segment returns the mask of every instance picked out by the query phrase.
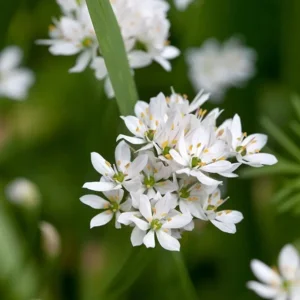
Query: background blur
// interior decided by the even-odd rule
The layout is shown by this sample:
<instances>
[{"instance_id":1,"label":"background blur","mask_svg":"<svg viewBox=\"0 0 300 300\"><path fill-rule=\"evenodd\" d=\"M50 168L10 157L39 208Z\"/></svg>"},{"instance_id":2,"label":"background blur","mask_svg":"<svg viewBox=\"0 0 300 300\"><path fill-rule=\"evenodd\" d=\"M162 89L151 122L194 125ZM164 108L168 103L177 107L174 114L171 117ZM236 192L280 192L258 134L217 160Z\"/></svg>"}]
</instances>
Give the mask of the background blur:
<instances>
[{"instance_id":1,"label":"background blur","mask_svg":"<svg viewBox=\"0 0 300 300\"><path fill-rule=\"evenodd\" d=\"M0 100L0 300L18 299L25 300L39 298L44 300L155 299L185 299L185 293L188 287L179 283L181 274L170 253L158 247L154 250L132 249L129 238L131 229L118 231L110 224L102 228L89 229L89 221L96 212L81 203L78 198L86 192L81 188L84 182L95 179L96 174L90 162L90 152L97 151L109 160L113 159L115 140L121 125L116 102L107 100L104 94L102 84L95 79L91 70L71 76L67 71L75 62L75 57L53 57L45 47L35 45L35 40L46 37L52 16L59 16L59 8L54 0L0 1L0 49L7 45L19 45L25 52L25 64L36 72L36 82L25 102L16 102L6 99ZM188 47L199 47L206 38L215 37L222 41L237 33L243 36L246 45L255 49L258 53L257 74L244 88L230 90L220 105L224 110L223 118L239 114L248 133L265 131L260 125L260 117L267 116L289 133L288 123L296 117L289 99L291 95L300 91L300 2L296 0L254 0L250 1L230 0L196 0L185 12L179 12L172 6L170 13L172 43L184 52ZM275 264L279 251L284 244L297 241L300 236L300 217L290 212L279 214L271 198L289 177L280 174L276 176L262 176L249 179L242 176L228 184L227 193L231 198L227 207L242 211L245 219L238 227L238 233L233 236L225 234L209 224L185 235L182 243L182 254L200 299L245 300L259 298L244 287L247 281L254 278L250 270L249 263L252 258L259 258L269 264ZM172 61L173 71L169 74L156 64L138 71L135 76L141 99L146 100L162 91L168 94L171 86L192 98L195 94L188 79L184 55ZM37 185L41 194L40 206L20 208L6 200L4 192L5 186L17 177L26 177ZM56 258L49 258L40 246L40 235L37 223L41 220L48 221L56 227L61 237L61 254ZM284 156L289 156L271 137L268 146ZM120 268L127 262L126 268L120 273ZM296 144L300 145L300 139L293 138ZM103 293L109 284L108 293Z\"/></svg>"}]
</instances>

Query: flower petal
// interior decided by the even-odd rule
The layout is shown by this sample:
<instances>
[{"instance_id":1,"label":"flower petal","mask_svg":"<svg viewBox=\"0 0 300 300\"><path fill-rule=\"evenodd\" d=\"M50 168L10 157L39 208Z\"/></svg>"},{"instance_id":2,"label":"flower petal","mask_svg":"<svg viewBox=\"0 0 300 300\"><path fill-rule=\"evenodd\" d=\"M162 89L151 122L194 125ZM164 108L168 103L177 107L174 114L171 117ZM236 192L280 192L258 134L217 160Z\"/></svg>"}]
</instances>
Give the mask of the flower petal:
<instances>
[{"instance_id":1,"label":"flower petal","mask_svg":"<svg viewBox=\"0 0 300 300\"><path fill-rule=\"evenodd\" d=\"M117 146L115 150L115 160L118 166L126 164L131 161L131 156L130 149L128 145L125 141L121 141Z\"/></svg>"},{"instance_id":2,"label":"flower petal","mask_svg":"<svg viewBox=\"0 0 300 300\"><path fill-rule=\"evenodd\" d=\"M171 251L180 251L180 244L178 240L162 230L160 230L156 232L157 237L160 244L164 249Z\"/></svg>"},{"instance_id":3,"label":"flower petal","mask_svg":"<svg viewBox=\"0 0 300 300\"><path fill-rule=\"evenodd\" d=\"M251 267L252 271L257 278L258 279L262 282L266 284L278 286L281 284L281 279L279 275L273 270L268 266L262 262L258 260L255 259L251 261Z\"/></svg>"},{"instance_id":4,"label":"flower petal","mask_svg":"<svg viewBox=\"0 0 300 300\"><path fill-rule=\"evenodd\" d=\"M273 299L278 294L278 290L277 289L270 286L265 285L254 281L251 281L247 283L247 287L252 290L260 296L266 299Z\"/></svg>"},{"instance_id":5,"label":"flower petal","mask_svg":"<svg viewBox=\"0 0 300 300\"><path fill-rule=\"evenodd\" d=\"M171 228L177 229L182 228L188 224L192 221L192 216L189 214L179 214L169 219L163 224L162 228L173 229Z\"/></svg>"},{"instance_id":6,"label":"flower petal","mask_svg":"<svg viewBox=\"0 0 300 300\"><path fill-rule=\"evenodd\" d=\"M99 154L95 152L94 152L92 153L91 154L91 161L93 166L96 171L102 175L107 176L113 176L114 174L114 172L110 164Z\"/></svg>"},{"instance_id":7,"label":"flower petal","mask_svg":"<svg viewBox=\"0 0 300 300\"><path fill-rule=\"evenodd\" d=\"M133 246L139 246L143 244L143 240L146 234L146 231L144 231L140 229L136 226L133 230L131 234L131 242Z\"/></svg>"},{"instance_id":8,"label":"flower petal","mask_svg":"<svg viewBox=\"0 0 300 300\"><path fill-rule=\"evenodd\" d=\"M147 248L154 248L155 246L155 240L154 231L152 230L150 230L143 239L143 242Z\"/></svg>"},{"instance_id":9,"label":"flower petal","mask_svg":"<svg viewBox=\"0 0 300 300\"><path fill-rule=\"evenodd\" d=\"M231 223L236 224L242 221L243 219L243 214L238 211L231 211L225 210L227 211L221 211L217 213L216 220L217 220L223 223Z\"/></svg>"},{"instance_id":10,"label":"flower petal","mask_svg":"<svg viewBox=\"0 0 300 300\"><path fill-rule=\"evenodd\" d=\"M76 61L76 62L75 66L70 69L69 68L69 73L79 73L85 70L89 63L91 59L92 55L91 51L83 51L78 57Z\"/></svg>"},{"instance_id":11,"label":"flower petal","mask_svg":"<svg viewBox=\"0 0 300 300\"><path fill-rule=\"evenodd\" d=\"M152 220L152 208L149 200L147 196L145 195L141 195L140 198L139 209L141 213L146 220Z\"/></svg>"},{"instance_id":12,"label":"flower petal","mask_svg":"<svg viewBox=\"0 0 300 300\"><path fill-rule=\"evenodd\" d=\"M236 233L236 228L235 224L231 223L223 223L215 220L211 220L211 223L219 229L224 232L232 234Z\"/></svg>"},{"instance_id":13,"label":"flower petal","mask_svg":"<svg viewBox=\"0 0 300 300\"><path fill-rule=\"evenodd\" d=\"M121 134L117 137L117 141L120 141L118 140L123 139L127 141L132 144L144 144L147 142L144 139L133 137L128 136Z\"/></svg>"},{"instance_id":14,"label":"flower petal","mask_svg":"<svg viewBox=\"0 0 300 300\"><path fill-rule=\"evenodd\" d=\"M94 191L103 192L103 191L107 191L115 189L120 189L122 186L112 182L88 182L84 184L83 187L84 188Z\"/></svg>"},{"instance_id":15,"label":"flower petal","mask_svg":"<svg viewBox=\"0 0 300 300\"><path fill-rule=\"evenodd\" d=\"M298 270L300 262L299 256L298 252L294 246L289 244L284 247L281 251L279 257L279 266L280 272L286 280L295 280L297 270Z\"/></svg>"},{"instance_id":16,"label":"flower petal","mask_svg":"<svg viewBox=\"0 0 300 300\"><path fill-rule=\"evenodd\" d=\"M152 60L150 55L146 52L139 50L134 50L129 53L128 56L129 63L131 68L135 69L138 68L142 68L147 66L151 64Z\"/></svg>"},{"instance_id":17,"label":"flower petal","mask_svg":"<svg viewBox=\"0 0 300 300\"><path fill-rule=\"evenodd\" d=\"M85 195L80 198L80 200L81 202L95 209L102 209L106 207L106 206L110 204L110 202L98 196L94 195Z\"/></svg>"},{"instance_id":18,"label":"flower petal","mask_svg":"<svg viewBox=\"0 0 300 300\"><path fill-rule=\"evenodd\" d=\"M90 224L90 228L101 226L102 226L108 223L112 219L114 214L110 211L106 211L97 215L91 220Z\"/></svg>"}]
</instances>

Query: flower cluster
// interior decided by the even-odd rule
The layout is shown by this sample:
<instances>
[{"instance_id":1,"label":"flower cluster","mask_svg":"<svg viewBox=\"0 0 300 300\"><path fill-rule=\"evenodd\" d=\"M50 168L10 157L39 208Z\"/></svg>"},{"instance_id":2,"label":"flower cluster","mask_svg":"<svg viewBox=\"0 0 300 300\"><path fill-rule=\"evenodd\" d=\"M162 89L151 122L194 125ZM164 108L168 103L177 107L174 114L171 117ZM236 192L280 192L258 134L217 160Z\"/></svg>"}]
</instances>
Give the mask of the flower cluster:
<instances>
[{"instance_id":1,"label":"flower cluster","mask_svg":"<svg viewBox=\"0 0 300 300\"><path fill-rule=\"evenodd\" d=\"M247 284L248 288L254 291L261 297L265 299L284 300L300 300L300 259L299 254L295 248L291 245L286 245L281 251L279 257L279 273L276 268L271 268L266 265L262 262L258 260L252 260L251 265L252 270L255 275L262 283L251 281Z\"/></svg>"},{"instance_id":2,"label":"flower cluster","mask_svg":"<svg viewBox=\"0 0 300 300\"><path fill-rule=\"evenodd\" d=\"M33 72L25 68L19 66L21 62L23 55L21 49L15 46L11 46L4 49L0 54L0 97L5 97L9 98L13 100L24 100L27 96L29 88L33 85L34 81L34 77Z\"/></svg>"},{"instance_id":3,"label":"flower cluster","mask_svg":"<svg viewBox=\"0 0 300 300\"><path fill-rule=\"evenodd\" d=\"M235 38L231 38L222 45L216 39L210 39L205 42L201 48L193 48L187 51L187 62L189 66L190 79L196 90L204 89L212 94L213 97L217 100L222 98L227 89L233 86L239 86L253 76L255 71L254 64L256 57L255 51L242 45L240 41Z\"/></svg>"},{"instance_id":4,"label":"flower cluster","mask_svg":"<svg viewBox=\"0 0 300 300\"><path fill-rule=\"evenodd\" d=\"M91 158L93 166L101 176L99 181L85 183L83 187L96 192L102 192L106 199L102 197L90 194L82 197L80 201L96 209L104 210L91 220L91 227L104 225L114 218L118 229L122 224L134 227L130 238L133 246L144 244L148 247L155 247L155 234L161 246L168 250L178 251L180 247L178 240L184 230L193 230L195 219L209 221L222 231L229 233L236 233L236 225L244 218L240 212L229 210L218 210L227 199L222 199L219 187L222 183L222 177L232 178L237 176L234 172L242 164L258 167L275 164L278 160L271 154L259 153L267 141L267 136L260 134L254 134L247 136L242 130L240 118L237 114L231 119L225 120L221 125L217 126L217 120L222 112L217 108L208 113L202 106L208 99L210 95L200 92L191 103L185 97L173 92L170 97L165 97L161 92L157 97L151 98L149 104L139 100L135 106L135 116L121 116L132 136L119 135L117 141L122 140L117 146L115 152L115 163L111 164L100 155L92 152ZM127 142L136 146L136 149L131 149Z\"/></svg>"},{"instance_id":5,"label":"flower cluster","mask_svg":"<svg viewBox=\"0 0 300 300\"><path fill-rule=\"evenodd\" d=\"M170 23L167 18L167 12L170 6L163 0L113 0L111 4L120 27L131 69L141 68L149 65L154 61L160 64L165 70L170 71L171 67L169 60L178 56L180 52L177 48L169 45L168 39L169 35ZM105 64L104 60L101 54L95 33L85 1L69 0L56 0L61 8L63 15L60 19L55 19L49 30L50 39L46 40L39 40L37 43L50 46L49 50L52 55L78 55L77 61L75 66L68 71L72 73L81 72L89 66L94 69L96 78L100 80L105 79L105 90L108 96L112 98L114 94Z\"/></svg>"}]
</instances>

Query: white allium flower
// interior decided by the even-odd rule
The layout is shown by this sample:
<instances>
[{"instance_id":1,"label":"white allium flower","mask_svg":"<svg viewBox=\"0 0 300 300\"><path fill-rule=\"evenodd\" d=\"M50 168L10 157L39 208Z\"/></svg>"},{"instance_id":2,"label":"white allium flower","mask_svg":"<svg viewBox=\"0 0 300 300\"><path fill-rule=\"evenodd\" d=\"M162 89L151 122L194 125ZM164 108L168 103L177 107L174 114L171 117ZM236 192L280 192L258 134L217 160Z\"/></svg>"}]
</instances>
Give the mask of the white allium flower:
<instances>
[{"instance_id":1,"label":"white allium flower","mask_svg":"<svg viewBox=\"0 0 300 300\"><path fill-rule=\"evenodd\" d=\"M117 215L121 209L122 213L117 219L119 223L133 227L131 241L133 246L144 244L148 247L154 247L156 235L161 246L168 250L179 250L180 245L178 240L185 231L190 231L194 229L194 220L210 222L222 231L232 234L236 232L236 226L243 218L242 213L232 210L217 211L219 207L229 198L222 200L219 185L223 184L223 177L233 178L238 176L234 173L243 163L252 166L277 163L276 157L266 154L258 160L257 153L253 153L253 147L260 150L265 144L266 140L264 135L252 135L256 139L250 138L248 142L242 134L240 120L237 115L232 119L225 120L222 124L218 124L218 118L222 112L218 107L209 112L202 107L210 96L201 91L190 104L186 96L179 95L172 90L171 97L166 97L161 93L156 97L150 99L150 104L139 100L135 106L134 116L122 116L126 126L133 136L119 135L117 140L124 139L116 146L115 157L117 163L113 166L97 153L92 153L92 163L94 167L102 176L99 181L86 183L84 187L97 192L110 193L125 192L129 202L125 209L118 205ZM103 209L106 203L109 215L105 212L96 217L96 224L103 225L112 219L111 204L104 202L101 197L88 195L83 197L92 197L92 202L81 200L92 207ZM132 144L135 150L132 154L128 145L124 140Z\"/></svg>"},{"instance_id":2,"label":"white allium flower","mask_svg":"<svg viewBox=\"0 0 300 300\"><path fill-rule=\"evenodd\" d=\"M278 264L279 264L279 271L273 268L269 267L262 262L258 260L251 260L251 268L254 274L262 283L254 281L248 282L247 286L261 297L265 299L282 300L300 300L300 265L299 254L297 250L291 245L286 245L280 252Z\"/></svg>"},{"instance_id":3,"label":"white allium flower","mask_svg":"<svg viewBox=\"0 0 300 300\"><path fill-rule=\"evenodd\" d=\"M107 161L99 154L94 152L91 155L91 159L94 169L102 175L101 181L85 183L83 187L93 191L101 191L99 192L121 189L123 185L123 187L129 191L133 191L141 188L141 183L139 177L140 173L145 167L147 163L148 159L148 155L141 155L136 158L131 162L131 156L130 149L127 143L123 141L121 141L116 148L115 153L115 158L116 164L112 165Z\"/></svg>"},{"instance_id":4,"label":"white allium flower","mask_svg":"<svg viewBox=\"0 0 300 300\"><path fill-rule=\"evenodd\" d=\"M16 204L21 205L35 206L39 204L41 195L38 188L34 183L29 180L25 178L16 178L16 179L9 183L6 187L5 192L8 200Z\"/></svg>"},{"instance_id":5,"label":"white allium flower","mask_svg":"<svg viewBox=\"0 0 300 300\"><path fill-rule=\"evenodd\" d=\"M194 0L174 0L174 3L177 9L182 11L186 9Z\"/></svg>"},{"instance_id":6,"label":"white allium flower","mask_svg":"<svg viewBox=\"0 0 300 300\"><path fill-rule=\"evenodd\" d=\"M127 200L122 203L123 198L124 194L124 190L118 189L119 190L114 190L107 192L102 192L108 200L106 200L99 196L95 195L86 195L80 198L81 202L95 209L100 209L104 211L97 215L90 221L90 228L101 226L106 224L111 221L115 214L115 228L121 228L120 222L119 224L118 219L122 211L128 211L131 207L131 200Z\"/></svg>"},{"instance_id":7,"label":"white allium flower","mask_svg":"<svg viewBox=\"0 0 300 300\"><path fill-rule=\"evenodd\" d=\"M113 0L111 4L120 27L131 70L148 66L153 62L157 62L167 71L171 70L170 60L178 56L180 52L176 47L169 45L168 39L169 37L170 23L167 18L167 13L169 9L169 5L163 0ZM63 14L59 19L54 19L54 24L50 26L49 33L50 39L46 40L39 40L37 44L48 45L50 53L54 55L78 55L75 66L68 71L72 72L83 72L89 65L95 72L96 79L105 80L105 91L108 97L114 97L114 92L110 81L108 75L107 69L98 44L96 36L85 1L65 0L57 0Z\"/></svg>"},{"instance_id":8,"label":"white allium flower","mask_svg":"<svg viewBox=\"0 0 300 300\"><path fill-rule=\"evenodd\" d=\"M255 72L255 68L254 65L256 57L255 51L242 45L240 41L235 38L231 38L222 45L216 39L210 39L205 42L201 48L197 48L189 49L186 56L189 67L189 71L190 79L196 90L203 89L211 93L215 100L220 100L228 88L235 86L240 86L253 76Z\"/></svg>"},{"instance_id":9,"label":"white allium flower","mask_svg":"<svg viewBox=\"0 0 300 300\"><path fill-rule=\"evenodd\" d=\"M188 214L181 214L177 211L173 209L173 202L169 193L163 197L160 197L154 206L152 207L150 200L146 195L141 195L139 209L142 217L137 217L134 215L127 214L119 217L119 222L127 224L128 220L127 218L136 225L137 229L133 232L134 238L134 245L139 245L144 243L147 248L155 248L155 234L161 246L167 250L174 251L180 251L180 245L177 239L172 236L172 229L177 229L182 228L192 221L192 216Z\"/></svg>"},{"instance_id":10,"label":"white allium flower","mask_svg":"<svg viewBox=\"0 0 300 300\"><path fill-rule=\"evenodd\" d=\"M24 100L27 96L29 88L33 85L34 81L34 76L33 72L28 69L19 66L23 57L23 54L21 49L15 46L11 46L4 49L0 54L0 97L6 97L15 100Z\"/></svg>"},{"instance_id":11,"label":"white allium flower","mask_svg":"<svg viewBox=\"0 0 300 300\"><path fill-rule=\"evenodd\" d=\"M242 128L241 121L240 117L236 114L232 120L232 122L227 122L228 129L230 130L230 134L228 136L230 140L232 151L236 156L237 160L241 163L247 164L253 167L261 167L264 165L272 165L278 162L275 156L270 154L264 153L260 153L261 149L266 145L268 137L264 134L252 134L247 137L247 134L242 132Z\"/></svg>"}]
</instances>

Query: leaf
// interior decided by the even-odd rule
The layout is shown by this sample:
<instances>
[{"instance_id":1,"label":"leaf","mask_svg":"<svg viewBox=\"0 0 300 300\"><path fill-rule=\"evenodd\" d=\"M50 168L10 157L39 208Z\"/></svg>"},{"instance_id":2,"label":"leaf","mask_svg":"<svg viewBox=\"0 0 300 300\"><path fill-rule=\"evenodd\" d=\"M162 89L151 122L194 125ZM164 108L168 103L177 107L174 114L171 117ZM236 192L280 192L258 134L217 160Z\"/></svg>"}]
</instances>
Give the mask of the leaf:
<instances>
[{"instance_id":1,"label":"leaf","mask_svg":"<svg viewBox=\"0 0 300 300\"><path fill-rule=\"evenodd\" d=\"M292 121L290 125L290 127L299 138L300 138L300 123L296 121Z\"/></svg>"},{"instance_id":2,"label":"leaf","mask_svg":"<svg viewBox=\"0 0 300 300\"><path fill-rule=\"evenodd\" d=\"M293 156L300 162L300 147L299 149L295 143L276 125L268 118L264 117L261 121L262 125L277 142L288 152Z\"/></svg>"},{"instance_id":3,"label":"leaf","mask_svg":"<svg viewBox=\"0 0 300 300\"><path fill-rule=\"evenodd\" d=\"M276 193L272 200L275 203L277 203L289 197L289 195L293 193L296 190L294 189L299 189L300 191L300 177L297 178L297 179L290 181L282 188Z\"/></svg>"},{"instance_id":4,"label":"leaf","mask_svg":"<svg viewBox=\"0 0 300 300\"><path fill-rule=\"evenodd\" d=\"M291 209L299 203L300 203L300 193L297 194L290 198L281 205L279 206L278 211L282 213L283 212L285 212Z\"/></svg>"},{"instance_id":5,"label":"leaf","mask_svg":"<svg viewBox=\"0 0 300 300\"><path fill-rule=\"evenodd\" d=\"M138 97L135 85L129 65L125 48L118 24L109 0L86 0L87 4L94 27L102 54L104 58L112 85L115 92L116 98L121 114L126 115L131 114Z\"/></svg>"},{"instance_id":6,"label":"leaf","mask_svg":"<svg viewBox=\"0 0 300 300\"><path fill-rule=\"evenodd\" d=\"M299 175L300 173L300 165L294 162L289 161L281 158L279 158L278 162L276 165L270 166L266 166L262 168L247 168L242 171L241 172L241 177L246 178L250 178L256 176L265 176L277 174L282 175Z\"/></svg>"},{"instance_id":7,"label":"leaf","mask_svg":"<svg viewBox=\"0 0 300 300\"><path fill-rule=\"evenodd\" d=\"M291 100L292 104L293 105L298 118L299 118L300 121L300 101L299 96L295 95L294 95Z\"/></svg>"}]
</instances>

